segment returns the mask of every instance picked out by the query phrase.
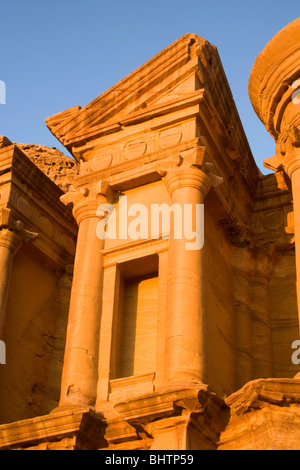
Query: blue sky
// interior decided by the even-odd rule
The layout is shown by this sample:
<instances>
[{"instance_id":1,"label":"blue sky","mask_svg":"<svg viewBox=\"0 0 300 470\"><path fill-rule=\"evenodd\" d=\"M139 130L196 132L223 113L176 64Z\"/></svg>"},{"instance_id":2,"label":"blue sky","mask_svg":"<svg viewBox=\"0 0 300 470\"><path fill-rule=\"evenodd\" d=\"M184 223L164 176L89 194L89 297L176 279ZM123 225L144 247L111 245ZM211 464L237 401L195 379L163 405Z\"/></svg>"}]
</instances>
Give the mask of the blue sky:
<instances>
[{"instance_id":1,"label":"blue sky","mask_svg":"<svg viewBox=\"0 0 300 470\"><path fill-rule=\"evenodd\" d=\"M6 105L0 105L0 135L5 135L14 142L55 146L68 154L46 127L44 121L48 117L75 105L84 106L170 44L186 33L195 33L217 46L254 158L262 171L267 173L262 164L263 159L272 156L275 150L274 142L254 113L248 95L248 80L255 59L270 39L281 29L299 16L300 7L299 0L260 0L245 1L239 0L180 0L153 0L149 2L133 0L121 1L79 0L0 0L1 13L0 44L0 79L6 82Z\"/></svg>"}]
</instances>

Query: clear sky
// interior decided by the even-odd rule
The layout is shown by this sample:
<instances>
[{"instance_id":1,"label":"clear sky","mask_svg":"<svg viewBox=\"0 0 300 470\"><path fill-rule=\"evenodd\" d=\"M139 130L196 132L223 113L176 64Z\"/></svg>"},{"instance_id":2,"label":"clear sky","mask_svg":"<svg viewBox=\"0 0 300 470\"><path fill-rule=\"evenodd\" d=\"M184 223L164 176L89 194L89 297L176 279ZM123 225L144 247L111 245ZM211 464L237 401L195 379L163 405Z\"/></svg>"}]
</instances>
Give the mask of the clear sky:
<instances>
[{"instance_id":1,"label":"clear sky","mask_svg":"<svg viewBox=\"0 0 300 470\"><path fill-rule=\"evenodd\" d=\"M281 29L300 15L300 0L253 0L247 2L243 0L154 0L150 1L126 0L0 0L0 79L6 83L6 105L0 105L0 135L5 135L13 142L54 146L68 154L46 127L44 121L48 117L75 105L84 106L170 44L186 33L194 33L205 38L217 47L254 157L261 170L266 173L262 163L263 159L274 155L275 147L274 142L254 113L248 95L248 81L254 61L269 40Z\"/></svg>"}]
</instances>

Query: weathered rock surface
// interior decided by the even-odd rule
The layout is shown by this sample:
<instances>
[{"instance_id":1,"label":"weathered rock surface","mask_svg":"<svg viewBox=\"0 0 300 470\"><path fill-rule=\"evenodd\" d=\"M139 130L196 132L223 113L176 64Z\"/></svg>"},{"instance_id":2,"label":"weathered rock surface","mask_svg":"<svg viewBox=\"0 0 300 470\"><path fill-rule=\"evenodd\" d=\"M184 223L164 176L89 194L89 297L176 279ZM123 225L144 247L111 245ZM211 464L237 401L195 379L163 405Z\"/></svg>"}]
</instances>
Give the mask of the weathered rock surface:
<instances>
[{"instance_id":1,"label":"weathered rock surface","mask_svg":"<svg viewBox=\"0 0 300 470\"><path fill-rule=\"evenodd\" d=\"M79 164L74 158L66 156L59 150L54 147L50 148L42 145L26 144L21 144L17 143L18 147L28 156L33 163L65 192L68 191L74 178L79 174Z\"/></svg>"},{"instance_id":2,"label":"weathered rock surface","mask_svg":"<svg viewBox=\"0 0 300 470\"><path fill-rule=\"evenodd\" d=\"M228 397L226 403L230 409L230 418L225 430L221 435L218 450L300 450L300 379L282 379L269 379L253 381L247 384L240 390Z\"/></svg>"},{"instance_id":3,"label":"weathered rock surface","mask_svg":"<svg viewBox=\"0 0 300 470\"><path fill-rule=\"evenodd\" d=\"M257 170L215 46L195 35L187 34L82 109L76 106L46 119L48 128L77 161L54 148L11 143L5 138L0 139L0 337L2 327L7 348L7 365L2 371L0 394L0 449L35 449L268 450L300 450L300 381L298 364L292 360L292 345L299 335L300 263L300 109L294 102L294 85L300 57L299 20L268 45L252 73L250 96L255 110L277 142L276 155L264 163L276 173L264 176ZM186 248L187 234L176 237L174 226L157 228L158 237L128 229L130 211L137 206L152 214L153 204L186 209L205 204L204 247ZM103 237L103 221L113 204L120 235ZM192 226L197 227L196 209L188 214ZM147 219L132 221L145 229Z\"/></svg>"}]
</instances>

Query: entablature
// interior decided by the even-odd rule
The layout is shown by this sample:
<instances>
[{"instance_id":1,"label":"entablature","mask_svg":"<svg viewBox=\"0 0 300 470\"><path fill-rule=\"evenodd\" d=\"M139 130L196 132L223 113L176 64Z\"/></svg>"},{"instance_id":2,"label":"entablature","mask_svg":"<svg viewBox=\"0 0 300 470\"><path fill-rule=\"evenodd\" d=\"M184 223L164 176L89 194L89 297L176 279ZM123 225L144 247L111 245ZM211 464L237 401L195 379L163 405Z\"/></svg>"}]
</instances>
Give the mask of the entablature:
<instances>
[{"instance_id":1,"label":"entablature","mask_svg":"<svg viewBox=\"0 0 300 470\"><path fill-rule=\"evenodd\" d=\"M0 209L8 211L7 227L14 226L16 222L20 221L26 229L38 234L32 243L35 247L46 255L59 266L67 266L74 258L77 230L77 226L72 216L71 210L62 204L59 199L63 193L42 171L38 169L16 145L10 145L0 149Z\"/></svg>"}]
</instances>

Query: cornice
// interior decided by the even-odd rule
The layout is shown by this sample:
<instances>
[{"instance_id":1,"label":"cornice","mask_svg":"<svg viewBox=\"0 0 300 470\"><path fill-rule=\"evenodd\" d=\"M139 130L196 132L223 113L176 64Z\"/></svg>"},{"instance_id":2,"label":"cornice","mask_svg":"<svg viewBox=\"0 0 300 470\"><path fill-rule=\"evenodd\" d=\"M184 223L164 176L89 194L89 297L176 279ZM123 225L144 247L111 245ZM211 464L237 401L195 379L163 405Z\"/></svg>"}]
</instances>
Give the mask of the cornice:
<instances>
[{"instance_id":1,"label":"cornice","mask_svg":"<svg viewBox=\"0 0 300 470\"><path fill-rule=\"evenodd\" d=\"M162 160L176 155L197 145L206 146L208 155L207 161L213 163L217 174L224 178L224 184L218 195L227 213L238 212L241 219L246 218L244 207L250 205L254 194L259 173L252 154L216 47L204 39L192 34L188 34L179 39L83 108L75 107L47 119L46 124L50 130L80 163L80 176L73 181L74 187L91 187L96 179L107 179L113 190L122 191L159 180L160 177L154 168L155 161ZM238 194L235 211L230 202L232 192Z\"/></svg>"},{"instance_id":2,"label":"cornice","mask_svg":"<svg viewBox=\"0 0 300 470\"><path fill-rule=\"evenodd\" d=\"M10 449L15 447L19 448L37 445L42 443L53 442L66 438L74 437L74 443L77 448L87 449L91 446L96 448L105 443L104 438L105 423L101 414L82 408L56 413L52 413L47 415L3 425L0 426L0 450Z\"/></svg>"},{"instance_id":3,"label":"cornice","mask_svg":"<svg viewBox=\"0 0 300 470\"><path fill-rule=\"evenodd\" d=\"M243 154L255 164L231 92L217 49L205 39L193 34L186 34L115 85L83 108L75 107L46 119L46 125L56 137L73 155L77 160L87 161L84 147L103 136L119 133L122 140L124 129L149 121L149 125L152 130L155 119L161 119L163 115L170 117L170 122L165 121L165 126L170 125L172 121L172 116L179 110L184 110L195 106L195 116L202 114L199 107L196 111L196 106L202 105L203 110L209 106L226 142L229 158L237 159ZM190 85L177 93L178 87L187 81ZM208 119L208 125L215 127ZM185 119L183 114L180 119Z\"/></svg>"},{"instance_id":4,"label":"cornice","mask_svg":"<svg viewBox=\"0 0 300 470\"><path fill-rule=\"evenodd\" d=\"M71 210L65 207L59 199L64 192L42 173L16 145L11 145L0 149L0 209L9 211L9 222L13 225L20 220L26 229L32 231L38 235L32 244L60 266L64 266L72 261L74 256L77 231L77 226L73 218Z\"/></svg>"},{"instance_id":5,"label":"cornice","mask_svg":"<svg viewBox=\"0 0 300 470\"><path fill-rule=\"evenodd\" d=\"M182 67L189 62L192 56L196 59L194 51L196 47L201 48L208 44L207 41L193 34L187 34L173 43L105 92L84 107L80 108L73 107L65 112L46 119L46 125L50 130L64 145L68 145L71 140L74 141L72 137L78 134L77 130L85 128L83 127L93 128L96 133L98 132L97 126L102 122L106 122L114 115L118 114L134 101L133 109L140 105L143 106L145 101L145 92L152 91L150 100L157 97L157 92L154 87L163 80L168 78L169 82L172 81L172 74L175 73L177 82ZM160 88L159 93L163 92ZM77 140L81 139L78 135ZM81 125L85 122L85 126Z\"/></svg>"}]
</instances>

